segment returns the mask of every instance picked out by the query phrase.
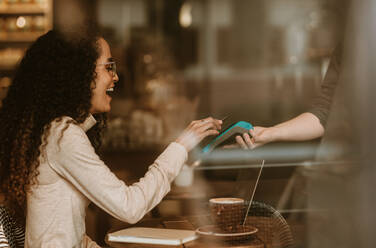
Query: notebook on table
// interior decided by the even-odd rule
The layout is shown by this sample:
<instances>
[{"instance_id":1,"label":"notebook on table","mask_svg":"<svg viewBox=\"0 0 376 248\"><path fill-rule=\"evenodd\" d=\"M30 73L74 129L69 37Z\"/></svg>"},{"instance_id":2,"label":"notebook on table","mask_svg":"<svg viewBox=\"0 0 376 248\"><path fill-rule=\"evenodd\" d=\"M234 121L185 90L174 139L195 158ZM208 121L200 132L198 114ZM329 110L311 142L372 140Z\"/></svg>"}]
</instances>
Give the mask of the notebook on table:
<instances>
[{"instance_id":1,"label":"notebook on table","mask_svg":"<svg viewBox=\"0 0 376 248\"><path fill-rule=\"evenodd\" d=\"M197 239L195 231L189 230L169 229L161 228L134 227L129 228L114 232L107 235L107 240L111 242L132 243L143 244L166 245L181 245L190 241Z\"/></svg>"}]
</instances>

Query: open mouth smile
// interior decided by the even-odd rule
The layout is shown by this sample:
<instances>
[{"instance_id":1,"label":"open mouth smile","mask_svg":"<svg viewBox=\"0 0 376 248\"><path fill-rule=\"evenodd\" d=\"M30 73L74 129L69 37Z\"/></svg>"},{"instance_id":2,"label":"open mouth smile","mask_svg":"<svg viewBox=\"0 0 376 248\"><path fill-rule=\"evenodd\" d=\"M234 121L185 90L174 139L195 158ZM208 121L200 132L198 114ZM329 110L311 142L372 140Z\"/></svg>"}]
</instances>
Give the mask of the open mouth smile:
<instances>
[{"instance_id":1,"label":"open mouth smile","mask_svg":"<svg viewBox=\"0 0 376 248\"><path fill-rule=\"evenodd\" d=\"M106 90L106 94L110 96L112 95L114 91L114 87L112 87L107 89Z\"/></svg>"}]
</instances>

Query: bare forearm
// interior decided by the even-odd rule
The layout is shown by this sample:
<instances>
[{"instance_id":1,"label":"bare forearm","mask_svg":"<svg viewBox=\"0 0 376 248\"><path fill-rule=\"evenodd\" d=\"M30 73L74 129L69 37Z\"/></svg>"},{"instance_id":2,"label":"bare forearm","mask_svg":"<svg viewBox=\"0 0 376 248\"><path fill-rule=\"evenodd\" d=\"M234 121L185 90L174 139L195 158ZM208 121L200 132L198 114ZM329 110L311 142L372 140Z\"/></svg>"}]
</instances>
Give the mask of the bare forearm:
<instances>
[{"instance_id":1,"label":"bare forearm","mask_svg":"<svg viewBox=\"0 0 376 248\"><path fill-rule=\"evenodd\" d=\"M324 134L324 128L320 122L320 121L314 114L306 112L292 119L274 126L270 127L266 127L256 126L250 131L251 138L248 133L243 134L243 136L237 136L236 138L237 142L242 148L247 149L253 149L271 142L282 141L302 141L314 139L320 137Z\"/></svg>"},{"instance_id":2,"label":"bare forearm","mask_svg":"<svg viewBox=\"0 0 376 248\"><path fill-rule=\"evenodd\" d=\"M324 128L317 117L311 113L306 112L292 119L285 122L279 124L273 127L275 135L275 141L301 141L314 139L320 137L324 134Z\"/></svg>"}]
</instances>

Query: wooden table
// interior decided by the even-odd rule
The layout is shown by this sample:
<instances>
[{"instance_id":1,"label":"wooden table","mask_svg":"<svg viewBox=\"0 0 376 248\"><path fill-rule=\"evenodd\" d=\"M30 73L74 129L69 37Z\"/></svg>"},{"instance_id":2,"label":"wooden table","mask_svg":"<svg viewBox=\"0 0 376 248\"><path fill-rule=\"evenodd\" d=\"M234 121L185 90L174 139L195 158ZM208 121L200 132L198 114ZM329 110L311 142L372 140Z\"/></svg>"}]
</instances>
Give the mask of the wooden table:
<instances>
[{"instance_id":1,"label":"wooden table","mask_svg":"<svg viewBox=\"0 0 376 248\"><path fill-rule=\"evenodd\" d=\"M137 244L125 243L109 242L106 238L106 243L113 248L138 248L142 247L159 248L179 247L200 248L225 248L229 247L242 248L264 248L265 246L264 242L255 235L254 238L244 241L233 241L211 240L205 239L200 237L197 239L180 246L153 245ZM134 226L151 227L166 228L177 229L194 230L198 227L208 224L209 216L205 215L206 216L177 217L175 218L165 218L144 220ZM117 230L112 230L109 232L116 231Z\"/></svg>"}]
</instances>

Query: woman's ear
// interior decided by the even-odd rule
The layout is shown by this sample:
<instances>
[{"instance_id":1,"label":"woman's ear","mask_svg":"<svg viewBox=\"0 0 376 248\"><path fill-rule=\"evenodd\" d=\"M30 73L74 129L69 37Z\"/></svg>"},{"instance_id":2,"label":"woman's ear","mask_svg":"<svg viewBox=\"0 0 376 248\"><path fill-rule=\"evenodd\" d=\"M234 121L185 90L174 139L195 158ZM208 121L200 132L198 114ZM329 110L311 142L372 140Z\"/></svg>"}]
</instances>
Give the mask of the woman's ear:
<instances>
[{"instance_id":1,"label":"woman's ear","mask_svg":"<svg viewBox=\"0 0 376 248\"><path fill-rule=\"evenodd\" d=\"M91 90L95 89L96 87L96 82L94 79L91 83Z\"/></svg>"}]
</instances>

